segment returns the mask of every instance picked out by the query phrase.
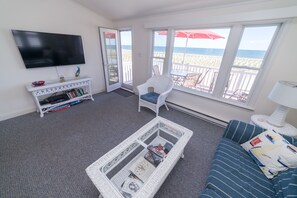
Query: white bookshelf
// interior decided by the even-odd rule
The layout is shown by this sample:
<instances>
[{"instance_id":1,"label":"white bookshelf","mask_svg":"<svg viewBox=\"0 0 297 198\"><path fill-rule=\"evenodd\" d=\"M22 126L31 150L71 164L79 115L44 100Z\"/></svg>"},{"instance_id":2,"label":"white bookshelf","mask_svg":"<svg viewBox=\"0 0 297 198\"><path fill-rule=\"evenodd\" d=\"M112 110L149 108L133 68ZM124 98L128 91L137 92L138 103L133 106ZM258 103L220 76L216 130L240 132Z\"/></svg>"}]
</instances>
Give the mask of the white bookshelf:
<instances>
[{"instance_id":1,"label":"white bookshelf","mask_svg":"<svg viewBox=\"0 0 297 198\"><path fill-rule=\"evenodd\" d=\"M36 87L31 84L26 86L27 90L31 93L33 97L37 107L37 112L39 112L40 113L40 117L43 117L45 112L46 113L50 111L56 107L63 105L80 100L90 100L88 99L94 100L92 94L91 84L92 79L88 77L83 77L85 78L79 78L67 80L64 82L46 82L45 85ZM49 96L56 93L71 90L76 88L81 88L84 90L84 94L80 96L64 101L52 104L50 103L45 104L41 105L40 101Z\"/></svg>"}]
</instances>

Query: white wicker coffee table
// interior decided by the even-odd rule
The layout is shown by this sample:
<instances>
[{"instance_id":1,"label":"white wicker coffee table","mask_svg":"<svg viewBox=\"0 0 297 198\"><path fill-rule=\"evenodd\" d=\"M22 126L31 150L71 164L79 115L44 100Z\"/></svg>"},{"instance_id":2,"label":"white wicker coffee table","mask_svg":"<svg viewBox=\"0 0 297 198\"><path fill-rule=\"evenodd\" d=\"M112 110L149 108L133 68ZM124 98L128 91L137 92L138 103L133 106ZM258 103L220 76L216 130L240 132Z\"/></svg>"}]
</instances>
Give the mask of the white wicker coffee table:
<instances>
[{"instance_id":1,"label":"white wicker coffee table","mask_svg":"<svg viewBox=\"0 0 297 198\"><path fill-rule=\"evenodd\" d=\"M118 198L127 197L127 194L123 193L122 188L123 184L131 173L130 168L136 160L145 155L148 151L147 149L148 145L155 145L160 144L164 145L166 142L173 145L167 156L154 170L136 193L132 197L142 198L153 197L161 186L179 159L179 158L183 158L183 152L185 147L194 132L186 128L161 117L156 117L129 137L85 169L88 175L100 193L99 197L110 198Z\"/></svg>"}]
</instances>

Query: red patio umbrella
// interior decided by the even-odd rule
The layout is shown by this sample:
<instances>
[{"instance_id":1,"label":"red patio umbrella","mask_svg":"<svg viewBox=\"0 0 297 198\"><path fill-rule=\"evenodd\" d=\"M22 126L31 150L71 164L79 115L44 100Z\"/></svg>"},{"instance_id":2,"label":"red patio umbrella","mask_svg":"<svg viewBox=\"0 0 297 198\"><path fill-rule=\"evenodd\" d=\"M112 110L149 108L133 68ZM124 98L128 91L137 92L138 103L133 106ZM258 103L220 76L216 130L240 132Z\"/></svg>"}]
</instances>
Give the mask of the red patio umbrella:
<instances>
[{"instance_id":1,"label":"red patio umbrella","mask_svg":"<svg viewBox=\"0 0 297 198\"><path fill-rule=\"evenodd\" d=\"M116 35L114 32L104 32L104 34L105 38L112 39L114 39Z\"/></svg>"},{"instance_id":2,"label":"red patio umbrella","mask_svg":"<svg viewBox=\"0 0 297 198\"><path fill-rule=\"evenodd\" d=\"M177 30L179 31L175 31L175 37L184 38L186 38L187 40L186 41L185 50L184 52L182 64L184 63L184 60L188 43L188 39L211 39L213 40L215 39L224 38L224 37L214 32L207 30ZM160 35L167 35L167 31L161 31L157 33Z\"/></svg>"}]
</instances>

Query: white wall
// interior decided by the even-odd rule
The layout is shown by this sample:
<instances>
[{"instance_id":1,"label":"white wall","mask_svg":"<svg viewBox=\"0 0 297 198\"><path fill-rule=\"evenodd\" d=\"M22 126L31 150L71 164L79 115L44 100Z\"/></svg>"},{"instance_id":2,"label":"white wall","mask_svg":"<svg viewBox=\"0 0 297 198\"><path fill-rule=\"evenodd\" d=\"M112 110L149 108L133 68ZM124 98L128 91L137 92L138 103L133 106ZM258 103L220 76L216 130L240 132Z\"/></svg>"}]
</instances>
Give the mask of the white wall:
<instances>
[{"instance_id":1,"label":"white wall","mask_svg":"<svg viewBox=\"0 0 297 198\"><path fill-rule=\"evenodd\" d=\"M98 33L98 26L107 27L112 27L112 23L103 17L98 15L76 3L70 0L0 0L0 7L0 72L0 120L2 120L26 113L31 112L35 110L35 105L31 95L25 90L25 85L37 80L42 80L49 81L53 80L57 81L58 78L55 67L31 69L26 69L23 62L12 35L11 29L27 30L56 33L73 34L82 36L85 59L86 63L81 66L81 76L88 76L93 78L93 92L97 93L105 90L105 85ZM58 67L59 72L67 78L74 78L74 74L76 69L76 66L66 66Z\"/></svg>"},{"instance_id":2,"label":"white wall","mask_svg":"<svg viewBox=\"0 0 297 198\"><path fill-rule=\"evenodd\" d=\"M268 62L266 74L263 80L258 86L258 91L255 100L254 110L249 110L237 107L216 101L174 90L168 99L169 101L182 106L225 121L232 119L239 119L248 122L252 114L271 114L277 105L270 101L267 97L275 82L282 80L297 81L297 57L296 53L297 49L297 18L296 20L297 12L296 1L285 0L281 1L266 2L257 4L247 4L244 6L237 6L222 8L209 9L158 16L145 17L137 20L130 20L118 21L114 24L119 28L124 27L133 27L133 46L135 50L135 54L142 52L149 51L150 45L144 40L150 40L150 28L199 27L209 27L219 25L238 23L242 21L252 21L291 18L281 33L278 41L272 54ZM138 68L134 76L134 87L145 81L144 76L149 77L149 54L142 53L142 57L138 57L137 62L133 62L133 66ZM287 121L297 127L297 109L289 111ZM143 24L141 27L139 24Z\"/></svg>"},{"instance_id":3,"label":"white wall","mask_svg":"<svg viewBox=\"0 0 297 198\"><path fill-rule=\"evenodd\" d=\"M136 90L136 85L138 85L144 83L147 79L147 78L151 73L147 65L148 61L149 63L149 58L148 54L150 54L150 50L148 46L150 46L150 40L147 38L150 38L150 31L146 29L143 28L143 23L138 21L137 23L137 21L133 23L132 34L132 41L133 49L132 47L133 69L133 88L135 92Z\"/></svg>"}]
</instances>

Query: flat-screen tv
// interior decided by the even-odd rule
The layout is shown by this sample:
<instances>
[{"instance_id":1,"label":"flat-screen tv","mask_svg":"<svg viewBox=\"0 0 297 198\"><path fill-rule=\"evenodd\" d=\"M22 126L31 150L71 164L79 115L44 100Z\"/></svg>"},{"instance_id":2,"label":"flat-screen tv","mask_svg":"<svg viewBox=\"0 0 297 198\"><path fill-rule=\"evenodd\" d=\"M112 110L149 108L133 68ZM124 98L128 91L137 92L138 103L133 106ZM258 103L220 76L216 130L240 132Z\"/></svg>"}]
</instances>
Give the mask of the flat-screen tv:
<instances>
[{"instance_id":1,"label":"flat-screen tv","mask_svg":"<svg viewBox=\"0 0 297 198\"><path fill-rule=\"evenodd\" d=\"M16 30L12 30L12 33L23 60L26 68L36 68L43 67L58 66L80 64L84 64L85 62L82 41L81 36L75 35L71 35L51 33L36 32L30 31Z\"/></svg>"}]
</instances>

